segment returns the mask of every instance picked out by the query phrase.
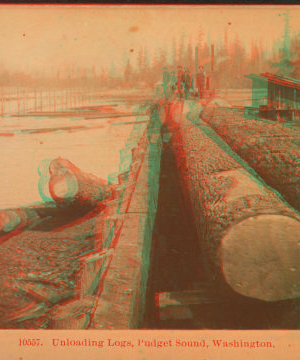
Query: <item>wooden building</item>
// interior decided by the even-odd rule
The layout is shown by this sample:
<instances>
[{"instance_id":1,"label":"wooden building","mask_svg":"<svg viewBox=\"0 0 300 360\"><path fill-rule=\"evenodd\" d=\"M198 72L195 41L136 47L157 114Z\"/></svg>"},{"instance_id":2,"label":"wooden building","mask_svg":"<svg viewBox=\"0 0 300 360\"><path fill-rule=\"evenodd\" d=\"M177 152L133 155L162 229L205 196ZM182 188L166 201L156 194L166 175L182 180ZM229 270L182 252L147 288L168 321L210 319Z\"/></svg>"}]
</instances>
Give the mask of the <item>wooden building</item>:
<instances>
[{"instance_id":1,"label":"wooden building","mask_svg":"<svg viewBox=\"0 0 300 360\"><path fill-rule=\"evenodd\" d=\"M281 76L268 73L264 73L259 75L252 74L244 76L252 80L252 106L259 109L261 117L269 119L276 119L281 118L293 120L295 117L299 117L300 103L300 81L296 79Z\"/></svg>"}]
</instances>

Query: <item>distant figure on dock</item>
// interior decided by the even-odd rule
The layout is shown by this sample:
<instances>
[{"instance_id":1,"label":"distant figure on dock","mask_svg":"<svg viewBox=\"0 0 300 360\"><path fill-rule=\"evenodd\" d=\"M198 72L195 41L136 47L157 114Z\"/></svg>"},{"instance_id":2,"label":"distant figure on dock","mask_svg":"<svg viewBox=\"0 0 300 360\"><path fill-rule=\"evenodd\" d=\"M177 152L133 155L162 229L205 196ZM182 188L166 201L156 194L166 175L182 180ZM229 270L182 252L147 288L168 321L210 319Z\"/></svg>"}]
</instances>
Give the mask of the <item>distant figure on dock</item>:
<instances>
[{"instance_id":1,"label":"distant figure on dock","mask_svg":"<svg viewBox=\"0 0 300 360\"><path fill-rule=\"evenodd\" d=\"M170 90L170 74L167 67L164 67L163 70L163 86L165 98L168 99Z\"/></svg>"},{"instance_id":2,"label":"distant figure on dock","mask_svg":"<svg viewBox=\"0 0 300 360\"><path fill-rule=\"evenodd\" d=\"M196 86L197 92L199 95L200 100L202 97L203 99L203 92L205 89L205 73L203 67L204 66L199 66L198 69L198 73L196 75Z\"/></svg>"},{"instance_id":3,"label":"distant figure on dock","mask_svg":"<svg viewBox=\"0 0 300 360\"><path fill-rule=\"evenodd\" d=\"M210 88L210 83L208 75L206 78L206 90L209 90Z\"/></svg>"},{"instance_id":4,"label":"distant figure on dock","mask_svg":"<svg viewBox=\"0 0 300 360\"><path fill-rule=\"evenodd\" d=\"M182 66L178 66L177 77L177 83L178 93L178 97L181 98L182 96L183 91L182 90L182 85L184 72L183 71Z\"/></svg>"},{"instance_id":5,"label":"distant figure on dock","mask_svg":"<svg viewBox=\"0 0 300 360\"><path fill-rule=\"evenodd\" d=\"M188 68L183 69L185 70L183 76L183 83L184 89L185 99L188 99L189 97L189 93L192 86L192 78L190 73L188 69Z\"/></svg>"},{"instance_id":6,"label":"distant figure on dock","mask_svg":"<svg viewBox=\"0 0 300 360\"><path fill-rule=\"evenodd\" d=\"M172 95L175 93L177 85L177 80L176 75L174 71L173 70L170 74L170 91Z\"/></svg>"}]
</instances>

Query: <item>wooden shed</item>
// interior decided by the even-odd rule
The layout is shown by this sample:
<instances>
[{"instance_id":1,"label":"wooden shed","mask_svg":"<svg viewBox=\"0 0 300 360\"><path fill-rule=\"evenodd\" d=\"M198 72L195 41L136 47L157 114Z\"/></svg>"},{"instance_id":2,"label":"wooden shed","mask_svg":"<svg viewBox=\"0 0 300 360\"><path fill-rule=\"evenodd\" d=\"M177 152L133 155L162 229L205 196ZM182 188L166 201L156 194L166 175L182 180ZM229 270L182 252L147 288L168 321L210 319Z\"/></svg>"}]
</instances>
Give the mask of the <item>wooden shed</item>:
<instances>
[{"instance_id":1,"label":"wooden shed","mask_svg":"<svg viewBox=\"0 0 300 360\"><path fill-rule=\"evenodd\" d=\"M300 81L296 79L281 76L268 73L263 73L259 75L252 74L244 76L252 80L252 106L258 108L262 117L270 119L279 119L277 118L293 119L299 116L300 102Z\"/></svg>"}]
</instances>

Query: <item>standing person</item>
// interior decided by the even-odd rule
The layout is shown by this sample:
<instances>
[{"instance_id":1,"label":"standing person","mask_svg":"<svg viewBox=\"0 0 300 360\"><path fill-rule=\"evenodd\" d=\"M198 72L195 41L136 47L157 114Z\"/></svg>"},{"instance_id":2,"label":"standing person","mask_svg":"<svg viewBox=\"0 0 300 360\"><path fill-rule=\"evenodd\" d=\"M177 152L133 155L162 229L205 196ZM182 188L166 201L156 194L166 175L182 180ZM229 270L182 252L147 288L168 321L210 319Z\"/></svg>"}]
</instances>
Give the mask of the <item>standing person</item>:
<instances>
[{"instance_id":1,"label":"standing person","mask_svg":"<svg viewBox=\"0 0 300 360\"><path fill-rule=\"evenodd\" d=\"M173 70L170 74L170 89L172 96L176 90L177 82L177 80L176 75L174 71Z\"/></svg>"},{"instance_id":2,"label":"standing person","mask_svg":"<svg viewBox=\"0 0 300 360\"><path fill-rule=\"evenodd\" d=\"M196 87L200 100L203 96L203 91L205 88L205 74L203 68L203 66L199 66L198 69L198 73L196 75Z\"/></svg>"},{"instance_id":3,"label":"standing person","mask_svg":"<svg viewBox=\"0 0 300 360\"><path fill-rule=\"evenodd\" d=\"M184 76L183 77L184 79L183 84L184 82L184 87L185 99L188 99L189 97L189 92L191 88L192 84L192 78L190 73L188 69L189 68L185 68Z\"/></svg>"},{"instance_id":4,"label":"standing person","mask_svg":"<svg viewBox=\"0 0 300 360\"><path fill-rule=\"evenodd\" d=\"M169 72L167 67L165 66L163 69L163 85L165 98L167 99L169 95L170 76Z\"/></svg>"},{"instance_id":5,"label":"standing person","mask_svg":"<svg viewBox=\"0 0 300 360\"><path fill-rule=\"evenodd\" d=\"M177 80L178 94L179 98L183 97L182 96L182 89L183 73L184 75L182 68L182 66L178 66L177 76Z\"/></svg>"}]
</instances>

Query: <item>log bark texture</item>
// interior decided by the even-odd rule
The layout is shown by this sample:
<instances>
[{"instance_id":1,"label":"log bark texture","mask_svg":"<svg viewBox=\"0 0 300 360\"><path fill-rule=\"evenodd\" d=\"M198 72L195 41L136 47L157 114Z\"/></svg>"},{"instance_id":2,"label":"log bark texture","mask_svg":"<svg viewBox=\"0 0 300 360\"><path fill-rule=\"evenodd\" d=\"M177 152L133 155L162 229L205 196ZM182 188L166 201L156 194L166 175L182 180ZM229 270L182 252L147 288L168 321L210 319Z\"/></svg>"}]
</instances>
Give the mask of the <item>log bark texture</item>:
<instances>
[{"instance_id":1,"label":"log bark texture","mask_svg":"<svg viewBox=\"0 0 300 360\"><path fill-rule=\"evenodd\" d=\"M201 118L209 124L223 140L225 140L231 148L234 151L251 166L268 185L281 193L285 200L298 210L300 209L300 129L287 127L277 123L268 121L247 119L240 114L230 109L223 110L216 107L207 106L201 114Z\"/></svg>"},{"instance_id":2,"label":"log bark texture","mask_svg":"<svg viewBox=\"0 0 300 360\"><path fill-rule=\"evenodd\" d=\"M52 198L57 204L60 207L76 207L82 209L94 207L108 196L109 190L107 183L91 174L86 174L66 159L59 158L51 161L49 168L50 175L49 182L49 191Z\"/></svg>"},{"instance_id":3,"label":"log bark texture","mask_svg":"<svg viewBox=\"0 0 300 360\"><path fill-rule=\"evenodd\" d=\"M268 301L275 301L299 297L300 293L300 269L299 258L300 254L299 243L300 218L298 213L281 200L276 194L251 175L236 161L224 151L198 127L193 125L184 118L178 122L172 122L172 111L169 120L169 125L173 130L172 143L182 184L182 188L192 216L195 222L199 239L203 250L203 259L208 259L210 276L225 281L234 291L242 295Z\"/></svg>"}]
</instances>

